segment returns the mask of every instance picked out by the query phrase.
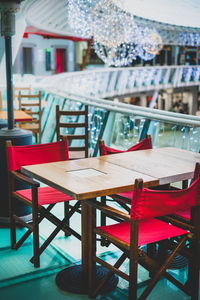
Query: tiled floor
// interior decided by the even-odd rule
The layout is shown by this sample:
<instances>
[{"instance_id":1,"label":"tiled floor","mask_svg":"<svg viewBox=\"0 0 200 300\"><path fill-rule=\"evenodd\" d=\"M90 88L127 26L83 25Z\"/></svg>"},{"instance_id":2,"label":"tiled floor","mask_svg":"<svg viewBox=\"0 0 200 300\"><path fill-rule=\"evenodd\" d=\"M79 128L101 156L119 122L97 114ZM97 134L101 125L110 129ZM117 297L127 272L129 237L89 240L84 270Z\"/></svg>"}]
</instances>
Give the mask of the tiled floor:
<instances>
[{"instance_id":1,"label":"tiled floor","mask_svg":"<svg viewBox=\"0 0 200 300\"><path fill-rule=\"evenodd\" d=\"M56 285L55 280L56 274L62 269L80 260L81 252L81 245L79 241L73 237L69 237L65 238L62 233L58 235L52 244L52 246L49 246L41 256L41 268L35 269L29 261L32 253L32 247L31 240L27 241L25 245L18 250L11 250L9 246L10 242L9 232L9 228L0 228L0 300L10 300L14 299L27 300L45 300L45 298L49 300L80 299L88 299L88 296L73 294L61 291ZM150 300L177 300L190 299L190 297L186 295L164 279L162 279L156 286L148 298ZM127 299L127 282L120 279L118 286L115 290L107 295L98 296L97 299L101 300L108 299L106 300L114 299L119 300ZM107 260L113 260L117 256L117 252L113 253L114 248L100 248L99 253ZM51 226L43 221L41 228L41 241L51 228ZM180 277L183 281L186 277L186 268L172 271L180 280ZM148 275L141 267L139 270L139 281L142 282ZM80 227L80 220L75 219L74 221L78 230ZM138 294L142 291L143 287L139 287ZM24 230L22 229L18 229L18 235ZM62 206L58 211L62 212Z\"/></svg>"}]
</instances>

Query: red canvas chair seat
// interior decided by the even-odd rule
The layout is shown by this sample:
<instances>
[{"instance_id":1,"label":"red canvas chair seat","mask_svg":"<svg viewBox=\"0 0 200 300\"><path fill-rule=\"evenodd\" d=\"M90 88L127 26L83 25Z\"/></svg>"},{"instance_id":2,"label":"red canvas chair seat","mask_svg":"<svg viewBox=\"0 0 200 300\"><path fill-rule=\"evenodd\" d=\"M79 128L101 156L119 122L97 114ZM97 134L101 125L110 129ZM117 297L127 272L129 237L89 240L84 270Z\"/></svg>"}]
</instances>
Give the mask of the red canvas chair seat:
<instances>
[{"instance_id":1,"label":"red canvas chair seat","mask_svg":"<svg viewBox=\"0 0 200 300\"><path fill-rule=\"evenodd\" d=\"M40 187L42 188L38 188L38 206L46 205L49 204L53 204L57 203L62 202L73 200L74 199L67 195L66 195L51 187ZM31 189L27 189L23 190L20 190L16 191L16 194L25 198L26 198L27 201L32 202L32 193Z\"/></svg>"},{"instance_id":2,"label":"red canvas chair seat","mask_svg":"<svg viewBox=\"0 0 200 300\"><path fill-rule=\"evenodd\" d=\"M147 244L157 242L166 239L185 234L188 232L175 226L168 224L156 219L150 219L148 220L144 220L140 221L139 226L139 235L138 246L146 245ZM129 245L130 245L130 223L126 222L122 222L122 223L117 224L98 227L98 229L99 229L108 234Z\"/></svg>"}]
</instances>

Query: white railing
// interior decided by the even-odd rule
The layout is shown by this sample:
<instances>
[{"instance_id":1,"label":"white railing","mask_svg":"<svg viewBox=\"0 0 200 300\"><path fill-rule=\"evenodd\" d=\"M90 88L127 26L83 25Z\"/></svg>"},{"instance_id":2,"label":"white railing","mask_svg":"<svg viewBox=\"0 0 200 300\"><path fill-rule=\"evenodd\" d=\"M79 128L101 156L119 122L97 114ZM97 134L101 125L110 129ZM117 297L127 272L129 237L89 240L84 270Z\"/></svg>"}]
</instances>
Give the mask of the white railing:
<instances>
[{"instance_id":1,"label":"white railing","mask_svg":"<svg viewBox=\"0 0 200 300\"><path fill-rule=\"evenodd\" d=\"M117 68L105 68L79 72L72 72L64 73L43 78L34 83L37 86L43 88L55 87L65 92L80 95L104 98L130 94L138 92L143 92L151 90L159 90L165 88L171 88L191 86L200 85L200 66L187 66L165 66L143 67Z\"/></svg>"}]
</instances>

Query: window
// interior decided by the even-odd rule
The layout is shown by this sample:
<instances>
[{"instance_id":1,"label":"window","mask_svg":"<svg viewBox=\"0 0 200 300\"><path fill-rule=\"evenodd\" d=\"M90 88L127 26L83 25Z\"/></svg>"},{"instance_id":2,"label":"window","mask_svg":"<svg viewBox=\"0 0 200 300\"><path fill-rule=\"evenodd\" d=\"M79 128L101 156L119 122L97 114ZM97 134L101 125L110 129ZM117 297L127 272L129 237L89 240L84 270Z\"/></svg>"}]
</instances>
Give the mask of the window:
<instances>
[{"instance_id":1,"label":"window","mask_svg":"<svg viewBox=\"0 0 200 300\"><path fill-rule=\"evenodd\" d=\"M46 71L51 71L51 49L47 48L45 50L45 61Z\"/></svg>"}]
</instances>

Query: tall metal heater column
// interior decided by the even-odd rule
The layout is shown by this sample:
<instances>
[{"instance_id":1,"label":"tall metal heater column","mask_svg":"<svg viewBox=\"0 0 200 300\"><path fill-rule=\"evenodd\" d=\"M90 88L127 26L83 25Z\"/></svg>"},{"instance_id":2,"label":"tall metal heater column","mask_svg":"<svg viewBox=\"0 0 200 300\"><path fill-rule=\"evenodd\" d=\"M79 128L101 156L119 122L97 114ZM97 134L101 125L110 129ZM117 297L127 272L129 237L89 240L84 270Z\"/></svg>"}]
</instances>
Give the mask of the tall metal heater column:
<instances>
[{"instance_id":1,"label":"tall metal heater column","mask_svg":"<svg viewBox=\"0 0 200 300\"><path fill-rule=\"evenodd\" d=\"M20 3L24 0L15 0L17 1L9 0L0 0L1 24L1 34L5 39L6 68L7 94L7 100L8 122L8 127L0 129L0 223L9 224L8 203L8 177L6 157L6 149L5 145L7 140L11 140L13 145L21 145L32 144L32 134L30 131L26 131L19 128L14 128L14 119L13 96L13 80L12 57L12 37L15 33L15 13L20 9ZM27 218L31 211L29 207L20 203L17 203L15 209L17 214L26 218ZM27 188L21 184L17 184L17 189Z\"/></svg>"}]
</instances>

